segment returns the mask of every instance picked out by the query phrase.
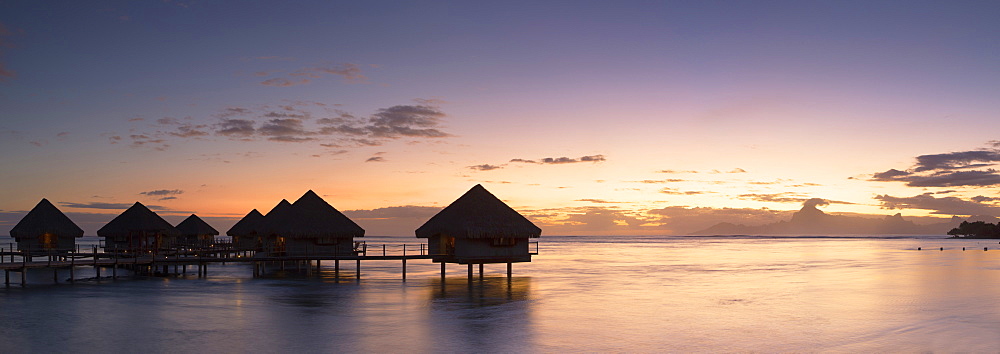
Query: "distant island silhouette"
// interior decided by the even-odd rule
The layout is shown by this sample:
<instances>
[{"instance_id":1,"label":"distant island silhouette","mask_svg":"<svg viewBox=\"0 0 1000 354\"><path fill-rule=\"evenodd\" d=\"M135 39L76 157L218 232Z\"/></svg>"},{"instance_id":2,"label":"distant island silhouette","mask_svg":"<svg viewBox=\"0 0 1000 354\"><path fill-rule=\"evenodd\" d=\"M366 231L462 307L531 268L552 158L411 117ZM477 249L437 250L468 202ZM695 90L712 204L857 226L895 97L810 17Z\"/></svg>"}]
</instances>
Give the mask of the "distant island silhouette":
<instances>
[{"instance_id":1,"label":"distant island silhouette","mask_svg":"<svg viewBox=\"0 0 1000 354\"><path fill-rule=\"evenodd\" d=\"M987 223L983 221L977 221L973 222L963 221L959 226L950 230L947 234L951 235L955 238L991 239L1000 239L1000 223L997 224Z\"/></svg>"},{"instance_id":2,"label":"distant island silhouette","mask_svg":"<svg viewBox=\"0 0 1000 354\"><path fill-rule=\"evenodd\" d=\"M815 198L805 201L802 208L794 213L790 221L780 221L775 223L753 226L723 222L693 233L695 235L945 235L962 223L967 223L965 219L955 216L945 222L921 225L904 219L900 213L893 215L888 215L883 218L870 218L855 216L826 214L816 206L826 204L826 200Z\"/></svg>"}]
</instances>

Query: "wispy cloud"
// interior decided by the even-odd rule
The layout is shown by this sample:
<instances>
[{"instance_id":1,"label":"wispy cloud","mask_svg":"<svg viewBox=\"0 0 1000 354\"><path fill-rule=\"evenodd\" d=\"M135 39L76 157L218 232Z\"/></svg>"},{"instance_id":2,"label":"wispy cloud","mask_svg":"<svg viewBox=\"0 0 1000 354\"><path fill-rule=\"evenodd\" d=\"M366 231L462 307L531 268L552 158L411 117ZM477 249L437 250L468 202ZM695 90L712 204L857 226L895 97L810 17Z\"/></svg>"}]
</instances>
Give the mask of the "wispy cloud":
<instances>
[{"instance_id":1,"label":"wispy cloud","mask_svg":"<svg viewBox=\"0 0 1000 354\"><path fill-rule=\"evenodd\" d=\"M487 171L499 169L502 169L503 167L499 165L483 164L478 165L468 166L469 169L471 169L479 171Z\"/></svg>"},{"instance_id":2,"label":"wispy cloud","mask_svg":"<svg viewBox=\"0 0 1000 354\"><path fill-rule=\"evenodd\" d=\"M212 116L214 121L200 122L190 117L182 119L166 117L147 123L143 121L135 122L139 126L132 129L132 133L127 135L131 147L147 147L166 151L171 145L171 141L178 139L209 139L214 136L236 141L269 141L289 143L319 142L321 147L341 149L364 146L378 146L395 139L408 139L412 141L445 138L454 136L443 130L443 120L447 115L431 100L416 100L418 104L400 105L380 109L370 116L362 117L339 110L336 105L310 101L287 101L281 104L250 107L228 106ZM124 140L121 134L109 133L109 142L114 144Z\"/></svg>"},{"instance_id":3,"label":"wispy cloud","mask_svg":"<svg viewBox=\"0 0 1000 354\"><path fill-rule=\"evenodd\" d=\"M178 189L166 190L168 189L159 189L161 190L156 190L141 192L138 194L149 196L161 196L178 195L183 193L183 191Z\"/></svg>"},{"instance_id":4,"label":"wispy cloud","mask_svg":"<svg viewBox=\"0 0 1000 354\"><path fill-rule=\"evenodd\" d=\"M993 142L990 147L978 150L922 155L918 156L914 165L905 170L892 169L872 174L869 180L880 182L902 182L911 187L949 187L972 186L987 186L1000 185L1000 173L993 167L1000 163L1000 148Z\"/></svg>"},{"instance_id":5,"label":"wispy cloud","mask_svg":"<svg viewBox=\"0 0 1000 354\"><path fill-rule=\"evenodd\" d=\"M5 52L5 48L9 47L10 45L7 37L11 36L12 34L4 25L3 23L0 23L0 57L2 57ZM12 79L16 77L16 73L14 71L7 69L4 62L0 61L0 82L6 81Z\"/></svg>"},{"instance_id":6,"label":"wispy cloud","mask_svg":"<svg viewBox=\"0 0 1000 354\"><path fill-rule=\"evenodd\" d=\"M508 162L515 163L542 164L566 164L588 162L596 163L606 161L606 158L602 155L590 155L586 156L583 156L579 158L557 157L549 157L537 159L526 159L518 158L512 159Z\"/></svg>"},{"instance_id":7,"label":"wispy cloud","mask_svg":"<svg viewBox=\"0 0 1000 354\"><path fill-rule=\"evenodd\" d=\"M294 71L287 73L285 77L274 77L260 82L261 85L279 87L286 87L309 84L313 80L322 78L326 76L334 76L339 77L344 81L350 83L361 83L366 82L367 78L362 74L361 66L351 63L343 63L300 68ZM254 74L256 76L269 76L277 74L282 72L275 72L259 71Z\"/></svg>"},{"instance_id":8,"label":"wispy cloud","mask_svg":"<svg viewBox=\"0 0 1000 354\"><path fill-rule=\"evenodd\" d=\"M932 214L955 215L1000 215L1000 206L989 202L997 201L997 198L978 196L968 200L956 197L935 197L933 193L929 192L918 195L909 197L898 197L887 195L879 195L874 198L881 202L881 207L885 209L914 209L931 210Z\"/></svg>"},{"instance_id":9,"label":"wispy cloud","mask_svg":"<svg viewBox=\"0 0 1000 354\"><path fill-rule=\"evenodd\" d=\"M60 205L70 208L92 209L113 210L125 210L132 206L135 203L118 203L96 202L87 202L83 203L69 202L59 202ZM156 205L144 205L151 210L165 210L164 207Z\"/></svg>"}]
</instances>

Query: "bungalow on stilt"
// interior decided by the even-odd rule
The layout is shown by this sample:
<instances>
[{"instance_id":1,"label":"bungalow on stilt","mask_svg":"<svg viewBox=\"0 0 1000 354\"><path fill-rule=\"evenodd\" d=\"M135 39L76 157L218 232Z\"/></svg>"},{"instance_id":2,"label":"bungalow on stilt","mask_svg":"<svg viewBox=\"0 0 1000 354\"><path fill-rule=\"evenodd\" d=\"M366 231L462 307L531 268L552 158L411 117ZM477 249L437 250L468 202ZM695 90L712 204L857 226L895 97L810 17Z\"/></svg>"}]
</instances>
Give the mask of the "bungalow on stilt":
<instances>
[{"instance_id":1,"label":"bungalow on stilt","mask_svg":"<svg viewBox=\"0 0 1000 354\"><path fill-rule=\"evenodd\" d=\"M41 252L46 253L68 252L75 250L75 239L83 236L84 231L46 199L42 199L39 203L20 220L10 231L10 236L15 239L19 250L35 253Z\"/></svg>"},{"instance_id":2,"label":"bungalow on stilt","mask_svg":"<svg viewBox=\"0 0 1000 354\"><path fill-rule=\"evenodd\" d=\"M215 237L219 232L200 218L194 214L192 214L174 227L180 232L177 244L178 246L189 247L208 247L214 245Z\"/></svg>"},{"instance_id":3,"label":"bungalow on stilt","mask_svg":"<svg viewBox=\"0 0 1000 354\"><path fill-rule=\"evenodd\" d=\"M263 221L264 217L257 209L253 209L245 216L230 228L226 234L232 238L233 247L238 250L245 251L255 251L260 247L261 243L260 239L261 235L260 225Z\"/></svg>"},{"instance_id":4,"label":"bungalow on stilt","mask_svg":"<svg viewBox=\"0 0 1000 354\"><path fill-rule=\"evenodd\" d=\"M282 199L279 203L268 212L256 225L256 229L259 234L257 255L266 256L280 256L285 255L285 245L286 239L282 234L284 230L283 225L279 225L275 220L285 219L284 215L291 212L292 206L286 199Z\"/></svg>"},{"instance_id":5,"label":"bungalow on stilt","mask_svg":"<svg viewBox=\"0 0 1000 354\"><path fill-rule=\"evenodd\" d=\"M442 263L442 271L445 263L469 264L471 277L472 264L480 264L480 273L484 263L508 263L508 277L510 273L510 264L516 262L530 262L532 253L529 247L529 238L539 238L542 230L481 186L477 184L466 193L435 215L415 231L416 237L428 239L428 246L433 262Z\"/></svg>"},{"instance_id":6,"label":"bungalow on stilt","mask_svg":"<svg viewBox=\"0 0 1000 354\"><path fill-rule=\"evenodd\" d=\"M354 237L364 237L365 230L325 201L314 192L310 190L288 207L277 211L273 217L270 212L264 219L268 233L276 236L284 246L285 255L292 256L325 255L356 255Z\"/></svg>"},{"instance_id":7,"label":"bungalow on stilt","mask_svg":"<svg viewBox=\"0 0 1000 354\"><path fill-rule=\"evenodd\" d=\"M173 247L179 234L178 230L156 214L137 201L135 204L116 217L96 232L99 236L104 237L105 241L105 252L154 252L160 249L164 249Z\"/></svg>"}]
</instances>

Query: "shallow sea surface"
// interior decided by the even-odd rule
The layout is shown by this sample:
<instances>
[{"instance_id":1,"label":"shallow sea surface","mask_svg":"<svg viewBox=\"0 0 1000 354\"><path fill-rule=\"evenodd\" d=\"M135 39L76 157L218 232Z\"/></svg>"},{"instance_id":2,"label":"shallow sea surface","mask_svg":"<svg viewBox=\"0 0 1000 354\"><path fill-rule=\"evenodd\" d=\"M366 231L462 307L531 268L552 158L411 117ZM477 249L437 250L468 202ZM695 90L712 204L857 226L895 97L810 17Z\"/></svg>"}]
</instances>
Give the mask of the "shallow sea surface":
<instances>
[{"instance_id":1,"label":"shallow sea surface","mask_svg":"<svg viewBox=\"0 0 1000 354\"><path fill-rule=\"evenodd\" d=\"M212 265L203 279L191 267L185 277L135 277L67 282L68 270L59 274L59 283L54 285L52 270L29 272L28 286L0 287L0 350L7 352L484 352L924 352L1000 352L1000 244L995 240L958 240L935 237L542 237L538 254L531 263L514 263L514 277L508 282L503 264L486 265L485 278L468 280L465 266L449 264L446 281L441 280L438 265L426 260L409 260L406 282L400 279L400 261L364 261L358 281L354 262L343 262L337 277L331 260L323 262L320 271L270 268L264 277L254 278L249 264ZM378 250L380 244L420 243L414 238L366 237L370 248ZM77 279L94 277L90 267L77 267ZM97 238L84 237L80 242L93 245Z\"/></svg>"}]
</instances>

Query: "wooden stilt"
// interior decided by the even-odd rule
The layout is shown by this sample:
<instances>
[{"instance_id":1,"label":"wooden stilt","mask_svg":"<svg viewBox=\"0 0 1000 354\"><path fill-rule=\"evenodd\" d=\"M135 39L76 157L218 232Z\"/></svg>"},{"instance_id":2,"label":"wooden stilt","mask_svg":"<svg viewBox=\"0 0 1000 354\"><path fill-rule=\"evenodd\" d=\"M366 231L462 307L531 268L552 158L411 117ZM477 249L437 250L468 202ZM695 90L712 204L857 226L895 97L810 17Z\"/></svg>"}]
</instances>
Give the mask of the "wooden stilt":
<instances>
[{"instance_id":1,"label":"wooden stilt","mask_svg":"<svg viewBox=\"0 0 1000 354\"><path fill-rule=\"evenodd\" d=\"M75 282L75 257L70 257L70 269L69 267L70 273L70 281L71 283Z\"/></svg>"},{"instance_id":2,"label":"wooden stilt","mask_svg":"<svg viewBox=\"0 0 1000 354\"><path fill-rule=\"evenodd\" d=\"M339 259L337 260L335 260L335 278L338 277L339 277Z\"/></svg>"},{"instance_id":3,"label":"wooden stilt","mask_svg":"<svg viewBox=\"0 0 1000 354\"><path fill-rule=\"evenodd\" d=\"M9 272L10 271L5 269L4 271L5 273L5 286L8 286L9 288L10 281Z\"/></svg>"},{"instance_id":4,"label":"wooden stilt","mask_svg":"<svg viewBox=\"0 0 1000 354\"><path fill-rule=\"evenodd\" d=\"M402 260L402 280L405 281L406 279L406 260L404 257Z\"/></svg>"},{"instance_id":5,"label":"wooden stilt","mask_svg":"<svg viewBox=\"0 0 1000 354\"><path fill-rule=\"evenodd\" d=\"M485 264L481 263L479 265L479 278L482 279L483 279L484 275L483 276L484 270L484 265Z\"/></svg>"},{"instance_id":6,"label":"wooden stilt","mask_svg":"<svg viewBox=\"0 0 1000 354\"><path fill-rule=\"evenodd\" d=\"M53 277L54 283L58 284L58 268L53 268Z\"/></svg>"},{"instance_id":7,"label":"wooden stilt","mask_svg":"<svg viewBox=\"0 0 1000 354\"><path fill-rule=\"evenodd\" d=\"M468 276L469 280L472 280L473 276L473 264L469 263L468 266Z\"/></svg>"},{"instance_id":8,"label":"wooden stilt","mask_svg":"<svg viewBox=\"0 0 1000 354\"><path fill-rule=\"evenodd\" d=\"M21 287L26 286L26 267L22 267L21 270Z\"/></svg>"},{"instance_id":9,"label":"wooden stilt","mask_svg":"<svg viewBox=\"0 0 1000 354\"><path fill-rule=\"evenodd\" d=\"M357 260L356 261L356 278L359 279L361 278L361 260L359 259Z\"/></svg>"},{"instance_id":10,"label":"wooden stilt","mask_svg":"<svg viewBox=\"0 0 1000 354\"><path fill-rule=\"evenodd\" d=\"M509 262L507 264L507 276L509 280L512 276L512 264L513 263Z\"/></svg>"},{"instance_id":11,"label":"wooden stilt","mask_svg":"<svg viewBox=\"0 0 1000 354\"><path fill-rule=\"evenodd\" d=\"M321 268L321 260L317 259L316 264L316 272L319 273Z\"/></svg>"},{"instance_id":12,"label":"wooden stilt","mask_svg":"<svg viewBox=\"0 0 1000 354\"><path fill-rule=\"evenodd\" d=\"M441 262L441 279L444 280L446 275L446 264L445 262Z\"/></svg>"}]
</instances>

